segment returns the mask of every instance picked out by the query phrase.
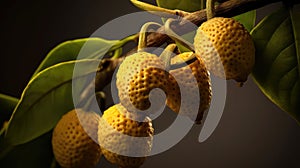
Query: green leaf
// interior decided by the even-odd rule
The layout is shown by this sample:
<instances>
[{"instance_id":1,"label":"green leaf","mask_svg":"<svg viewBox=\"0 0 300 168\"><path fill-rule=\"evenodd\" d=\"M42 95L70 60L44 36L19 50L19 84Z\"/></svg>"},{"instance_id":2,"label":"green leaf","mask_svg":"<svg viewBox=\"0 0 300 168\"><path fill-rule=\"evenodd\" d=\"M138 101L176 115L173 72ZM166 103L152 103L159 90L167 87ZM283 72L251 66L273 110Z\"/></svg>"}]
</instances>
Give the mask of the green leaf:
<instances>
[{"instance_id":1,"label":"green leaf","mask_svg":"<svg viewBox=\"0 0 300 168\"><path fill-rule=\"evenodd\" d=\"M178 9L183 10L189 12L197 11L197 10L201 9L201 8L203 4L203 0L156 0L158 6L161 7L169 9Z\"/></svg>"},{"instance_id":2,"label":"green leaf","mask_svg":"<svg viewBox=\"0 0 300 168\"><path fill-rule=\"evenodd\" d=\"M100 55L104 55L107 50L119 41L117 40L108 40L101 38L82 38L84 39L79 39L67 41L60 44L51 50L39 66L35 72L33 76L34 76L39 72L46 68L61 62L69 61L79 59L90 58L94 56L92 55L96 52ZM86 55L86 57L77 58L83 46L84 46L84 50L82 51L85 52L80 54L82 55Z\"/></svg>"},{"instance_id":3,"label":"green leaf","mask_svg":"<svg viewBox=\"0 0 300 168\"><path fill-rule=\"evenodd\" d=\"M52 131L49 132L27 143L15 146L3 157L0 160L0 162L1 168L49 168L53 159L53 155L51 143L51 139Z\"/></svg>"},{"instance_id":4,"label":"green leaf","mask_svg":"<svg viewBox=\"0 0 300 168\"><path fill-rule=\"evenodd\" d=\"M253 72L254 79L259 87L268 98L283 110L287 112L299 122L300 122L300 51L300 9L300 5L294 5L293 8L289 8L284 7L263 19L253 30L251 33L255 42L256 50L256 63Z\"/></svg>"},{"instance_id":5,"label":"green leaf","mask_svg":"<svg viewBox=\"0 0 300 168\"><path fill-rule=\"evenodd\" d=\"M255 24L256 18L256 10L252 10L252 11L247 12L237 16L233 17L236 20L243 24L245 28L249 31L251 31L253 28Z\"/></svg>"},{"instance_id":6,"label":"green leaf","mask_svg":"<svg viewBox=\"0 0 300 168\"><path fill-rule=\"evenodd\" d=\"M2 124L5 120L8 120L19 100L17 98L3 94L0 94L0 110L1 114L0 115L1 115L0 122L0 129Z\"/></svg>"},{"instance_id":7,"label":"green leaf","mask_svg":"<svg viewBox=\"0 0 300 168\"><path fill-rule=\"evenodd\" d=\"M82 59L84 60L79 60L60 63L45 69L36 75L29 83L24 90L20 100L9 122L9 125L5 137L11 145L16 145L25 143L51 130L56 124L63 114L74 108L72 96L79 96L77 95L72 95L72 88L72 82L81 83L86 81L89 74L96 72L100 60L90 60ZM73 74L73 70L75 65L83 68ZM73 88L74 90L79 88Z\"/></svg>"},{"instance_id":8,"label":"green leaf","mask_svg":"<svg viewBox=\"0 0 300 168\"><path fill-rule=\"evenodd\" d=\"M182 38L186 41L191 43L192 45L194 41L194 38L196 31L192 31L192 32L187 33L181 36L181 38ZM186 47L179 42L175 41L178 48L181 53L188 52L192 51Z\"/></svg>"}]
</instances>

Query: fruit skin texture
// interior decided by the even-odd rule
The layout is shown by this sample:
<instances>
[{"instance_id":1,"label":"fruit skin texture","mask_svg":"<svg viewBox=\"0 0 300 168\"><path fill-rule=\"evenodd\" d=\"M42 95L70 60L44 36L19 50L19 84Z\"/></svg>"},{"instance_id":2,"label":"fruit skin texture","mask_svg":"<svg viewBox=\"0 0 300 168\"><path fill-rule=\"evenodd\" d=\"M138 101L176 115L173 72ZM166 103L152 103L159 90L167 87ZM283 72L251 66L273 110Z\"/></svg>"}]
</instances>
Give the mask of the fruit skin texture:
<instances>
[{"instance_id":1,"label":"fruit skin texture","mask_svg":"<svg viewBox=\"0 0 300 168\"><path fill-rule=\"evenodd\" d=\"M200 58L190 64L180 68L176 69L170 71L170 78L171 82L170 86L171 86L169 93L170 93L167 100L167 104L173 111L178 113L181 108L180 113L189 117L198 124L200 124L203 116L204 112L209 109L212 95L211 88L211 84L209 72L207 70L204 63L201 58ZM185 52L174 57L171 61L172 64L184 61L193 55L195 53L189 52ZM184 81L183 85L184 85L185 90L180 91L176 81ZM191 106L196 105L200 102L197 112L192 110ZM185 101L181 107L181 94L181 93L187 95L182 101Z\"/></svg>"},{"instance_id":2,"label":"fruit skin texture","mask_svg":"<svg viewBox=\"0 0 300 168\"><path fill-rule=\"evenodd\" d=\"M143 122L138 122L134 120L136 116L134 113L130 113L120 104L116 104L105 111L99 123L98 134L98 140L101 147L102 152L106 159L113 164L117 164L119 166L123 168L136 168L143 164L147 156L151 151L154 129L153 130L151 119L147 117L145 117ZM125 156L117 153L126 153ZM136 138L142 141L135 141ZM131 156L136 155L133 157Z\"/></svg>"},{"instance_id":3,"label":"fruit skin texture","mask_svg":"<svg viewBox=\"0 0 300 168\"><path fill-rule=\"evenodd\" d=\"M159 88L165 91L168 86L168 81L167 83L168 75L165 70L165 67L162 60L160 58L153 54L145 52L139 52L132 55L126 57L119 67L116 77L116 85L118 90L118 94L120 99L120 103L127 109L131 112L139 112L147 110L149 107L154 108L148 113L155 113L157 110L159 108L165 104L165 102L162 98L162 94L157 94L157 92L151 95L151 100L153 104L149 101L149 97L150 92L155 88Z\"/></svg>"},{"instance_id":4,"label":"fruit skin texture","mask_svg":"<svg viewBox=\"0 0 300 168\"><path fill-rule=\"evenodd\" d=\"M210 72L217 76L228 79L233 79L239 82L245 82L248 76L251 72L254 65L255 59L255 49L253 41L248 31L237 21L231 18L215 17L203 23L198 29L194 39L195 52L204 60L205 64Z\"/></svg>"},{"instance_id":5,"label":"fruit skin texture","mask_svg":"<svg viewBox=\"0 0 300 168\"><path fill-rule=\"evenodd\" d=\"M96 113L90 112L85 112L80 109L74 109L64 115L57 124L53 132L52 141L53 150L55 158L62 168L80 168L84 167L89 168L93 168L99 161L102 155L100 146L88 135L94 136L92 137L97 136L98 122L100 118ZM84 123L84 128L82 127L81 123ZM80 116L80 119L77 117ZM87 130L87 132L84 131Z\"/></svg>"}]
</instances>

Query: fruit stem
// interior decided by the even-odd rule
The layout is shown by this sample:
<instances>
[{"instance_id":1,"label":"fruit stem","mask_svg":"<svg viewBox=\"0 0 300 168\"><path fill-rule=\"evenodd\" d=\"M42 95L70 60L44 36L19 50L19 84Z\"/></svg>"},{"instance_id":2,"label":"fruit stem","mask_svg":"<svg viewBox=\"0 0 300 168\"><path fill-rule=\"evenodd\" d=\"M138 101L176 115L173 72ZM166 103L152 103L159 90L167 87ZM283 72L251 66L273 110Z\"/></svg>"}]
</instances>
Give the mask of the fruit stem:
<instances>
[{"instance_id":1,"label":"fruit stem","mask_svg":"<svg viewBox=\"0 0 300 168\"><path fill-rule=\"evenodd\" d=\"M164 50L161 54L160 57L164 63L166 69L164 70L168 71L170 68L170 62L171 58L174 54L174 51L176 48L177 47L176 44L172 43L173 44L169 44Z\"/></svg>"},{"instance_id":2,"label":"fruit stem","mask_svg":"<svg viewBox=\"0 0 300 168\"><path fill-rule=\"evenodd\" d=\"M215 13L215 9L214 4L215 4L215 0L207 0L206 3L206 8L207 20L208 20L214 17Z\"/></svg>"},{"instance_id":3,"label":"fruit stem","mask_svg":"<svg viewBox=\"0 0 300 168\"><path fill-rule=\"evenodd\" d=\"M171 18L167 20L165 24L165 31L168 36L175 41L186 47L188 49L192 51L194 51L194 47L193 44L181 37L172 30L171 25L174 21L180 22L181 21L177 20Z\"/></svg>"},{"instance_id":4,"label":"fruit stem","mask_svg":"<svg viewBox=\"0 0 300 168\"><path fill-rule=\"evenodd\" d=\"M156 26L161 27L162 25L158 23L154 22L148 22L144 24L141 28L139 35L139 40L137 50L137 52L141 52L144 51L144 50L147 46L147 36L148 32L149 32L151 31L147 29L151 26Z\"/></svg>"},{"instance_id":5,"label":"fruit stem","mask_svg":"<svg viewBox=\"0 0 300 168\"><path fill-rule=\"evenodd\" d=\"M117 49L114 51L114 55L110 58L112 59L116 59L119 58L122 54L122 48L121 47Z\"/></svg>"},{"instance_id":6,"label":"fruit stem","mask_svg":"<svg viewBox=\"0 0 300 168\"><path fill-rule=\"evenodd\" d=\"M135 6L141 9L162 17L173 17L169 15L178 16L179 16L183 17L190 14L191 13L180 10L174 10L168 9L153 5L143 2L142 2L138 0L130 0Z\"/></svg>"}]
</instances>

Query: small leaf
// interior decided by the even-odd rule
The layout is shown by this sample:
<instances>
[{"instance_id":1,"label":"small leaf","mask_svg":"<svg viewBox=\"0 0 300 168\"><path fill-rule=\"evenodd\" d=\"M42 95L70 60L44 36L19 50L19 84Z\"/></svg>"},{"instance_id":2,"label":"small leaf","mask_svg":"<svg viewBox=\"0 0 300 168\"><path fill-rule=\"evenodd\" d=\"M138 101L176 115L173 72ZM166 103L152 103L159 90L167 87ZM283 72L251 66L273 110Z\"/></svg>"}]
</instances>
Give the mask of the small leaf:
<instances>
[{"instance_id":1,"label":"small leaf","mask_svg":"<svg viewBox=\"0 0 300 168\"><path fill-rule=\"evenodd\" d=\"M192 31L192 32L187 33L181 36L181 38L182 38L186 41L191 43L191 45L194 41L194 38L196 31ZM180 52L181 53L188 52L192 51L180 43L176 41L176 44Z\"/></svg>"},{"instance_id":2,"label":"small leaf","mask_svg":"<svg viewBox=\"0 0 300 168\"><path fill-rule=\"evenodd\" d=\"M203 0L156 0L158 6L169 9L178 9L183 10L189 12L193 12L198 10L201 9Z\"/></svg>"},{"instance_id":3,"label":"small leaf","mask_svg":"<svg viewBox=\"0 0 300 168\"><path fill-rule=\"evenodd\" d=\"M236 20L243 24L245 28L249 31L251 31L253 28L255 24L256 18L256 10L252 10L252 11L247 12L237 16L233 17Z\"/></svg>"},{"instance_id":4,"label":"small leaf","mask_svg":"<svg viewBox=\"0 0 300 168\"><path fill-rule=\"evenodd\" d=\"M9 125L6 134L5 139L7 139L10 144L15 145L25 143L47 132L53 128L63 114L74 108L72 94L72 82L79 82L86 81L86 77L90 74L96 72L99 62L99 60L77 60L75 61L63 62L47 68L36 75L29 83L23 91L21 98L9 122ZM73 69L76 63L76 66L84 67L73 76Z\"/></svg>"},{"instance_id":5,"label":"small leaf","mask_svg":"<svg viewBox=\"0 0 300 168\"><path fill-rule=\"evenodd\" d=\"M104 55L107 50L118 42L118 40L108 40L100 38L82 38L84 39L79 39L67 41L60 44L50 51L40 65L35 72L33 76L34 76L39 72L46 68L61 62L69 61L78 59L80 58L77 58L83 46L84 46L84 53L81 53L81 55L86 55L86 57L81 57L80 59L89 58L94 54L92 53L98 52L99 55ZM100 52L103 51L102 53Z\"/></svg>"},{"instance_id":6,"label":"small leaf","mask_svg":"<svg viewBox=\"0 0 300 168\"><path fill-rule=\"evenodd\" d=\"M284 7L263 19L253 30L251 33L255 42L256 50L256 63L253 72L253 76L256 82L265 95L273 102L300 122L300 58L300 51L299 53L300 45L300 20L299 22L300 15L299 8L300 10L300 5L295 5L289 9Z\"/></svg>"},{"instance_id":7,"label":"small leaf","mask_svg":"<svg viewBox=\"0 0 300 168\"><path fill-rule=\"evenodd\" d=\"M3 157L0 160L0 162L1 168L49 168L53 159L53 155L51 143L51 139L52 131L49 132L27 143L15 146Z\"/></svg>"},{"instance_id":8,"label":"small leaf","mask_svg":"<svg viewBox=\"0 0 300 168\"><path fill-rule=\"evenodd\" d=\"M2 123L6 120L8 120L19 100L17 98L10 96L2 94L0 94L0 110L1 114L0 114L2 117L0 119L0 129L2 125Z\"/></svg>"}]
</instances>

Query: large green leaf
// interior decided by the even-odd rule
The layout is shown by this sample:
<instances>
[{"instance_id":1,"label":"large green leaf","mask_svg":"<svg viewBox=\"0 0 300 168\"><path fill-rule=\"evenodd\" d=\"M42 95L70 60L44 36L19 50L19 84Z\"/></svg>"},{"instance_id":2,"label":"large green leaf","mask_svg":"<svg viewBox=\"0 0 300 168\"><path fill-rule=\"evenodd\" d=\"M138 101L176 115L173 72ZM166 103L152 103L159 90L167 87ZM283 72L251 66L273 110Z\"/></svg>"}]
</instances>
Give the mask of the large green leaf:
<instances>
[{"instance_id":1,"label":"large green leaf","mask_svg":"<svg viewBox=\"0 0 300 168\"><path fill-rule=\"evenodd\" d=\"M165 8L172 9L178 9L183 10L189 12L197 11L197 10L201 9L203 0L156 0L158 6Z\"/></svg>"},{"instance_id":2,"label":"large green leaf","mask_svg":"<svg viewBox=\"0 0 300 168\"><path fill-rule=\"evenodd\" d=\"M236 20L243 24L245 28L249 31L251 31L253 28L255 24L256 18L256 10L252 10L252 11L247 12L237 16L233 17Z\"/></svg>"},{"instance_id":3,"label":"large green leaf","mask_svg":"<svg viewBox=\"0 0 300 168\"><path fill-rule=\"evenodd\" d=\"M51 143L51 139L52 131L49 132L31 141L24 144L18 145L16 146L7 153L4 157L0 158L0 162L1 168L50 168L51 163L53 159L53 155Z\"/></svg>"},{"instance_id":4,"label":"large green leaf","mask_svg":"<svg viewBox=\"0 0 300 168\"><path fill-rule=\"evenodd\" d=\"M0 113L1 111L0 116L1 116L0 119L0 131L1 129L2 124L5 120L9 119L9 118L13 111L19 100L17 98L3 94L0 94Z\"/></svg>"},{"instance_id":5,"label":"large green leaf","mask_svg":"<svg viewBox=\"0 0 300 168\"><path fill-rule=\"evenodd\" d=\"M282 109L287 112L299 122L300 122L300 53L300 11L300 5L295 5L291 8L284 7L263 19L253 30L251 33L255 42L256 50L256 62L253 73L253 77L260 88L267 97Z\"/></svg>"},{"instance_id":6,"label":"large green leaf","mask_svg":"<svg viewBox=\"0 0 300 168\"><path fill-rule=\"evenodd\" d=\"M24 90L20 100L9 122L9 124L5 138L12 145L16 145L25 143L47 132L53 128L63 114L74 108L72 96L79 96L77 95L72 95L72 82L79 82L86 81L86 77L90 74L95 72L99 63L99 60L90 60L82 59L84 60L79 60L60 63L45 69L36 75L29 83ZM75 65L83 68L73 75L73 70Z\"/></svg>"},{"instance_id":7,"label":"large green leaf","mask_svg":"<svg viewBox=\"0 0 300 168\"><path fill-rule=\"evenodd\" d=\"M81 51L81 50L84 45L84 55L86 55L86 57L81 57L80 59L86 58L90 58L96 52L101 53L102 55L112 46L118 42L118 40L108 40L101 38L84 38L82 39L70 40L62 43L57 46L50 51L42 62L39 66L35 72L33 76L35 75L42 70L58 63L79 59L78 56Z\"/></svg>"}]
</instances>

